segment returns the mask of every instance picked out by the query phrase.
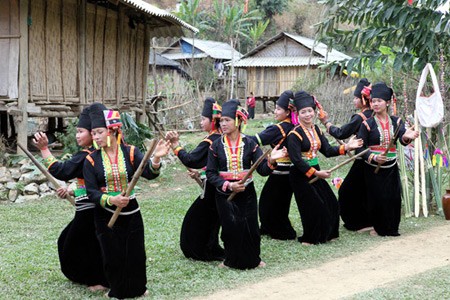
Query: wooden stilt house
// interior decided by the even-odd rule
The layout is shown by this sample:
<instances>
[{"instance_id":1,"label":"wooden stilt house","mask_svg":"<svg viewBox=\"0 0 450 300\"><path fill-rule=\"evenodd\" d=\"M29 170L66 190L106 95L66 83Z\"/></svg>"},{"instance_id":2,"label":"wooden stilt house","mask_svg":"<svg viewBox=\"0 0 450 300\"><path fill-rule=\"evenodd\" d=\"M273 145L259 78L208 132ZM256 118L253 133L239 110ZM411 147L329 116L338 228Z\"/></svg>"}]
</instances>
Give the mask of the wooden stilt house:
<instances>
[{"instance_id":1,"label":"wooden stilt house","mask_svg":"<svg viewBox=\"0 0 450 300\"><path fill-rule=\"evenodd\" d=\"M0 134L7 136L17 136L17 141L26 144L27 138L27 120L31 117L44 117L60 119L78 115L83 107L93 102L102 102L108 107L136 112L141 121L145 115L150 42L152 37L162 37L183 36L183 28L194 32L198 30L173 15L141 0L0 0Z\"/></svg>"},{"instance_id":2,"label":"wooden stilt house","mask_svg":"<svg viewBox=\"0 0 450 300\"><path fill-rule=\"evenodd\" d=\"M243 86L238 86L238 93L239 97L243 97L248 96L252 91L257 100L263 101L264 107L264 111L266 111L266 101L276 101L282 92L292 88L298 78L304 74L305 70L310 69L315 69L321 64L348 59L352 58L345 54L336 50L330 48L325 44L316 42L312 39L297 35L281 32L247 53L238 61L233 65L238 71L238 82L244 82Z\"/></svg>"}]
</instances>

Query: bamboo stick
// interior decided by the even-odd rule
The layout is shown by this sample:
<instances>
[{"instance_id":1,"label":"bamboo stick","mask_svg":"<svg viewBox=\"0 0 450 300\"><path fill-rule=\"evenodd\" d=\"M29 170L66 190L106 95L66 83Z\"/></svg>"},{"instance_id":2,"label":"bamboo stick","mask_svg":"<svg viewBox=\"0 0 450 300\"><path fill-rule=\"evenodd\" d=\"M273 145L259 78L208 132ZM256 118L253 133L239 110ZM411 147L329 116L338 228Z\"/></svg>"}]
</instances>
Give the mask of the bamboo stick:
<instances>
[{"instance_id":1,"label":"bamboo stick","mask_svg":"<svg viewBox=\"0 0 450 300\"><path fill-rule=\"evenodd\" d=\"M262 154L252 166L248 172L239 182L240 183L245 183L259 165L263 160L265 158L271 153L272 149L268 149ZM234 197L238 193L233 191L226 200L231 201Z\"/></svg>"},{"instance_id":2,"label":"bamboo stick","mask_svg":"<svg viewBox=\"0 0 450 300\"><path fill-rule=\"evenodd\" d=\"M137 170L136 170L130 183L128 184L127 189L124 194L125 197L129 197L142 173L144 170L144 168L156 148L157 145L159 141L159 139L153 139L150 144ZM122 209L121 207L117 207L115 211L108 224L108 228L112 228L118 217L119 216Z\"/></svg>"},{"instance_id":3,"label":"bamboo stick","mask_svg":"<svg viewBox=\"0 0 450 300\"><path fill-rule=\"evenodd\" d=\"M420 182L419 175L420 177L419 156L419 139L415 139L414 144L414 213L415 217L418 217L420 212ZM418 112L414 111L414 129L418 131L418 118L417 113Z\"/></svg>"},{"instance_id":4,"label":"bamboo stick","mask_svg":"<svg viewBox=\"0 0 450 300\"><path fill-rule=\"evenodd\" d=\"M30 159L42 173L47 179L49 181L53 184L56 189L58 189L61 187L54 177L50 174L46 168L40 164L32 154L28 151L26 147L24 147L21 143L17 143L18 146ZM75 205L75 201L73 197L67 194L66 198L74 207Z\"/></svg>"},{"instance_id":5,"label":"bamboo stick","mask_svg":"<svg viewBox=\"0 0 450 300\"><path fill-rule=\"evenodd\" d=\"M335 166L330 169L329 171L332 172L351 162L357 158L363 155L369 151L371 149L369 148L368 148L363 151L351 157ZM316 177L312 179L308 182L311 184L315 182L321 178L318 177Z\"/></svg>"},{"instance_id":6,"label":"bamboo stick","mask_svg":"<svg viewBox=\"0 0 450 300\"><path fill-rule=\"evenodd\" d=\"M420 167L421 183L422 203L422 212L425 217L429 217L428 216L427 197L426 188L425 170L424 165L423 148L422 145L422 140L421 136L418 137L419 143L419 163Z\"/></svg>"},{"instance_id":7,"label":"bamboo stick","mask_svg":"<svg viewBox=\"0 0 450 300\"><path fill-rule=\"evenodd\" d=\"M405 156L404 149L405 148L401 147L398 150L399 164L400 172L400 176L402 184L402 194L404 203L405 211L405 215L406 217L410 217L413 215L411 205L409 191L409 185L407 173L405 163Z\"/></svg>"}]
</instances>

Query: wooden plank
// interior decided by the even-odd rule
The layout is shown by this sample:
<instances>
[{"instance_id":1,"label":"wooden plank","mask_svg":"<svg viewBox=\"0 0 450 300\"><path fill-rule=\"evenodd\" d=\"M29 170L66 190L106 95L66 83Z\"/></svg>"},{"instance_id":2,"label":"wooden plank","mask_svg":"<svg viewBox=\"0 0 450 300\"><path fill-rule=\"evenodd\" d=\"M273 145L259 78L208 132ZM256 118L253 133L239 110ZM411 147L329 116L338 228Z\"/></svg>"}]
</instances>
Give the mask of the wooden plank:
<instances>
[{"instance_id":1,"label":"wooden plank","mask_svg":"<svg viewBox=\"0 0 450 300\"><path fill-rule=\"evenodd\" d=\"M18 98L18 81L17 81L19 69L19 39L10 39L10 48L9 65L8 72L9 76L8 87L8 96L13 99ZM12 34L16 34L20 36L19 15L19 5L18 0L11 0L11 4L10 17L11 15L10 24L10 31Z\"/></svg>"},{"instance_id":2,"label":"wooden plank","mask_svg":"<svg viewBox=\"0 0 450 300\"><path fill-rule=\"evenodd\" d=\"M28 116L26 108L27 108L28 98L29 85L28 76L29 75L28 70L28 14L29 0L20 0L20 34L22 37L19 44L20 50L19 74L18 107L21 111L21 117L16 118L17 122L17 142L27 147L27 126ZM23 154L22 150L18 149L18 154Z\"/></svg>"},{"instance_id":3,"label":"wooden plank","mask_svg":"<svg viewBox=\"0 0 450 300\"><path fill-rule=\"evenodd\" d=\"M122 66L123 54L123 38L124 32L123 28L124 22L124 5L119 5L118 17L117 26L117 38L116 61L116 78L115 76L116 84L116 105L119 106L123 91L122 86L123 88L123 70Z\"/></svg>"},{"instance_id":4,"label":"wooden plank","mask_svg":"<svg viewBox=\"0 0 450 300\"><path fill-rule=\"evenodd\" d=\"M80 104L86 104L86 88L85 90L86 84L86 8L87 10L86 4L86 0L79 0L78 9L78 19L79 25L78 30L79 34L78 43L78 67L79 71L78 75L79 93Z\"/></svg>"},{"instance_id":5,"label":"wooden plank","mask_svg":"<svg viewBox=\"0 0 450 300\"><path fill-rule=\"evenodd\" d=\"M143 112L140 116L140 122L145 124L146 112L146 106L147 90L148 72L149 64L150 42L151 39L150 34L149 25L145 23L144 38L144 50L143 57L142 78L142 108Z\"/></svg>"}]
</instances>

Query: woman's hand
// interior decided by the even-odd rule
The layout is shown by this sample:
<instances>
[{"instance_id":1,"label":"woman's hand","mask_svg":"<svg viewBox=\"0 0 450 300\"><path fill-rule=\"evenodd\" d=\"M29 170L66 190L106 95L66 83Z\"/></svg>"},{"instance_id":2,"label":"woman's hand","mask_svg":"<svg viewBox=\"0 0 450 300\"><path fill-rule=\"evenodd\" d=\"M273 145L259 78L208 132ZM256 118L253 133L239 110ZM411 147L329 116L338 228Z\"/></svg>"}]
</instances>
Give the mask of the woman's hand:
<instances>
[{"instance_id":1,"label":"woman's hand","mask_svg":"<svg viewBox=\"0 0 450 300\"><path fill-rule=\"evenodd\" d=\"M322 116L319 115L319 119L322 124L325 125L326 125L327 121L328 123L328 117L329 119L328 113L324 111Z\"/></svg>"},{"instance_id":2,"label":"woman's hand","mask_svg":"<svg viewBox=\"0 0 450 300\"><path fill-rule=\"evenodd\" d=\"M229 184L229 188L232 192L236 192L237 193L245 191L245 187L244 183L236 182L232 182Z\"/></svg>"},{"instance_id":3,"label":"woman's hand","mask_svg":"<svg viewBox=\"0 0 450 300\"><path fill-rule=\"evenodd\" d=\"M419 137L419 131L414 130L410 128L406 130L403 136L403 138L410 139L408 140L413 140Z\"/></svg>"},{"instance_id":4,"label":"woman's hand","mask_svg":"<svg viewBox=\"0 0 450 300\"><path fill-rule=\"evenodd\" d=\"M281 158L288 157L288 153L286 147L284 147L281 149L279 149L279 145L275 146L277 147L274 147L269 158L269 162L273 165L276 161L276 160Z\"/></svg>"},{"instance_id":5,"label":"woman's hand","mask_svg":"<svg viewBox=\"0 0 450 300\"><path fill-rule=\"evenodd\" d=\"M188 171L188 176L189 174L190 178L194 179L196 178L200 178L200 173L196 170L192 170L192 169Z\"/></svg>"},{"instance_id":6,"label":"woman's hand","mask_svg":"<svg viewBox=\"0 0 450 300\"><path fill-rule=\"evenodd\" d=\"M170 131L166 133L165 139L169 141L170 141L172 149L174 149L179 146L179 136L178 132L174 131Z\"/></svg>"},{"instance_id":7,"label":"woman's hand","mask_svg":"<svg viewBox=\"0 0 450 300\"><path fill-rule=\"evenodd\" d=\"M129 203L129 197L126 197L122 195L117 195L109 198L109 202L112 204L117 206L118 207L122 208L126 207Z\"/></svg>"},{"instance_id":8,"label":"woman's hand","mask_svg":"<svg viewBox=\"0 0 450 300\"><path fill-rule=\"evenodd\" d=\"M363 147L363 141L362 139L358 139L354 136L352 136L349 141L345 144L345 149L346 151L350 151L361 147L362 145Z\"/></svg>"},{"instance_id":9,"label":"woman's hand","mask_svg":"<svg viewBox=\"0 0 450 300\"><path fill-rule=\"evenodd\" d=\"M61 187L57 189L56 192L58 196L58 197L63 199L67 197L67 195L70 195L69 188L67 187Z\"/></svg>"},{"instance_id":10,"label":"woman's hand","mask_svg":"<svg viewBox=\"0 0 450 300\"><path fill-rule=\"evenodd\" d=\"M165 156L169 153L170 149L170 145L171 145L170 141L163 140L161 139L158 143L153 153L153 157L158 161L152 161L155 163L159 163L159 160L161 157Z\"/></svg>"},{"instance_id":11,"label":"woman's hand","mask_svg":"<svg viewBox=\"0 0 450 300\"><path fill-rule=\"evenodd\" d=\"M378 163L380 164L384 164L387 160L387 156L383 153L382 154L376 155L375 154L374 160Z\"/></svg>"},{"instance_id":12,"label":"woman's hand","mask_svg":"<svg viewBox=\"0 0 450 300\"><path fill-rule=\"evenodd\" d=\"M48 139L45 133L41 132L37 132L34 136L33 142L40 150L44 150L48 149Z\"/></svg>"},{"instance_id":13,"label":"woman's hand","mask_svg":"<svg viewBox=\"0 0 450 300\"><path fill-rule=\"evenodd\" d=\"M331 171L327 170L315 170L317 171L313 174L316 176L322 179L329 178L331 175Z\"/></svg>"}]
</instances>

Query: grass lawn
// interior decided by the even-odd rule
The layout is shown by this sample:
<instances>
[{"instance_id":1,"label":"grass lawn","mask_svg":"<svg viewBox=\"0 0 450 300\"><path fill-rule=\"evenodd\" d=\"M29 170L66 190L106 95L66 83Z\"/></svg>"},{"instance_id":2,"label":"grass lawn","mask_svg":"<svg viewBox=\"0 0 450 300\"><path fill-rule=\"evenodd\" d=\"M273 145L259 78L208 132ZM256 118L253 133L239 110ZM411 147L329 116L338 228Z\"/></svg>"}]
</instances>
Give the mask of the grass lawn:
<instances>
[{"instance_id":1,"label":"grass lawn","mask_svg":"<svg viewBox=\"0 0 450 300\"><path fill-rule=\"evenodd\" d=\"M261 257L267 264L267 268L245 271L217 268L217 263L196 262L185 258L179 248L179 234L182 221L185 213L200 191L196 183L186 175L186 170L179 162L165 166L160 177L152 181L139 181L138 197L145 224L147 260L148 287L152 299L183 299L198 295L204 295L220 289L231 288L247 283L256 282L291 271L312 267L337 258L363 251L374 245L390 240L392 238L377 238L341 230L341 238L335 242L317 246L303 247L296 241L276 241L263 237L261 247ZM102 298L102 293L93 294L84 287L70 283L60 271L57 250L56 241L61 231L72 218L74 213L73 208L65 201L52 196L38 201L24 204L0 205L0 299L89 299ZM434 299L448 297L448 289L439 288L443 284L438 279L442 277L449 278L450 271L443 269L430 272L389 287L357 295L358 299L385 299L390 294L396 295L390 299L409 298L423 298L423 285L427 285L426 295ZM416 218L402 219L400 232L405 235L410 235L445 222L441 216L432 216L428 218ZM193 148L203 136L198 133L182 135L181 142L188 148ZM290 215L294 227L300 236L302 230L297 208L293 200ZM248 130L249 134L261 131L271 120L252 120ZM332 167L342 158L321 159L322 168ZM257 192L261 190L265 179L256 175L255 181ZM334 176L344 177L348 168L337 171ZM408 288L412 285L418 288Z\"/></svg>"}]
</instances>

